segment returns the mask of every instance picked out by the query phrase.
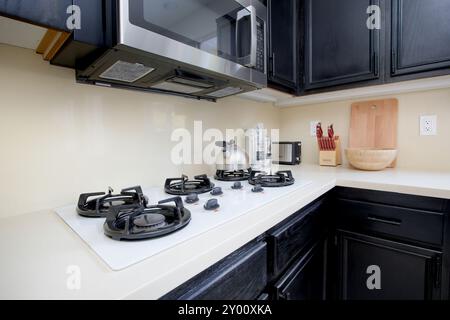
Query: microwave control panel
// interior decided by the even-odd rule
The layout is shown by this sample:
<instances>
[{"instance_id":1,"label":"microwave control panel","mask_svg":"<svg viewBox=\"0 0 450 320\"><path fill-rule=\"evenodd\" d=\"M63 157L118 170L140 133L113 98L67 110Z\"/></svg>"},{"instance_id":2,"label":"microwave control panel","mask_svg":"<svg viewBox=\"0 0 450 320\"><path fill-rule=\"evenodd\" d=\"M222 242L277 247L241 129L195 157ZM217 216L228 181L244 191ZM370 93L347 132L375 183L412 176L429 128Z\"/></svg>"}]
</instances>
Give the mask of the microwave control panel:
<instances>
[{"instance_id":1,"label":"microwave control panel","mask_svg":"<svg viewBox=\"0 0 450 320\"><path fill-rule=\"evenodd\" d=\"M265 25L263 21L258 18L257 27L257 54L256 65L255 69L265 74Z\"/></svg>"}]
</instances>

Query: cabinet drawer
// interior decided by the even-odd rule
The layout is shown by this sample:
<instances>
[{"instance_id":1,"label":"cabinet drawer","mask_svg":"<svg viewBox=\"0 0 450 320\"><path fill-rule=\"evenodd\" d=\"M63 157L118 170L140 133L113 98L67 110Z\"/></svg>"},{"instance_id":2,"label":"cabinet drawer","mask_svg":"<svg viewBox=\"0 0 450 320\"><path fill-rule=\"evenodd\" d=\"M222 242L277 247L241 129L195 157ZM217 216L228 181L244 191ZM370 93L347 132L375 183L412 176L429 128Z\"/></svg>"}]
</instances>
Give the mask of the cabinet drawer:
<instances>
[{"instance_id":1,"label":"cabinet drawer","mask_svg":"<svg viewBox=\"0 0 450 320\"><path fill-rule=\"evenodd\" d=\"M441 246L443 242L443 235L444 217L443 213L438 213L434 212L400 207L345 199L336 199L337 221L337 225L341 228L349 228L356 231L365 231L385 234L396 238Z\"/></svg>"},{"instance_id":2,"label":"cabinet drawer","mask_svg":"<svg viewBox=\"0 0 450 320\"><path fill-rule=\"evenodd\" d=\"M325 289L326 283L325 279L326 269L325 265L326 261L325 256L326 252L325 247L327 242L322 240L315 244L293 264L280 280L274 285L275 293L275 299L282 300L325 300Z\"/></svg>"},{"instance_id":3,"label":"cabinet drawer","mask_svg":"<svg viewBox=\"0 0 450 320\"><path fill-rule=\"evenodd\" d=\"M258 298L265 288L267 281L267 250L265 242L257 242L248 244L225 258L168 294L161 298L163 300L253 300Z\"/></svg>"},{"instance_id":4,"label":"cabinet drawer","mask_svg":"<svg viewBox=\"0 0 450 320\"><path fill-rule=\"evenodd\" d=\"M296 257L305 247L309 243L313 240L321 236L321 230L324 229L324 212L323 208L325 199L321 199L308 207L302 210L293 217L286 220L268 232L267 237L270 266L270 271L273 277L278 276Z\"/></svg>"},{"instance_id":5,"label":"cabinet drawer","mask_svg":"<svg viewBox=\"0 0 450 320\"><path fill-rule=\"evenodd\" d=\"M395 206L427 211L440 212L446 212L450 207L448 203L449 201L444 199L413 195L389 192L343 187L337 187L332 191L335 198L351 200Z\"/></svg>"}]
</instances>

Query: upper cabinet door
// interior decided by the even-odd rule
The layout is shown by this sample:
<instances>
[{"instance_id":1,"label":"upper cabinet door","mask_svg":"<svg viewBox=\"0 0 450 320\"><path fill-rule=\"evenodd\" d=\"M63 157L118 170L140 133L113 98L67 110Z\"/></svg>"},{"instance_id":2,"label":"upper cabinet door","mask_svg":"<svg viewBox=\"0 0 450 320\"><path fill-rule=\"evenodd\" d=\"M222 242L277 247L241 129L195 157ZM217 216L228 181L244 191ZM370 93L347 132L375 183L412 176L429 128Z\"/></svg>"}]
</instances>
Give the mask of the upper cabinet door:
<instances>
[{"instance_id":1,"label":"upper cabinet door","mask_svg":"<svg viewBox=\"0 0 450 320\"><path fill-rule=\"evenodd\" d=\"M391 75L394 76L422 72L435 70L450 67L450 0L392 0L392 50Z\"/></svg>"},{"instance_id":2,"label":"upper cabinet door","mask_svg":"<svg viewBox=\"0 0 450 320\"><path fill-rule=\"evenodd\" d=\"M268 66L269 73L268 77L270 82L277 88L285 89L288 91L297 91L298 87L298 56L299 52L297 44L298 14L298 0L268 0L269 24L269 68Z\"/></svg>"},{"instance_id":3,"label":"upper cabinet door","mask_svg":"<svg viewBox=\"0 0 450 320\"><path fill-rule=\"evenodd\" d=\"M341 0L337 1L321 0L305 0L306 40L305 47L305 89L311 89L322 88L375 79L379 78L380 54L380 30L368 25L369 16L368 11L369 7L375 5L380 6L380 0ZM382 31L384 26L382 22L384 13L378 10Z\"/></svg>"}]
</instances>

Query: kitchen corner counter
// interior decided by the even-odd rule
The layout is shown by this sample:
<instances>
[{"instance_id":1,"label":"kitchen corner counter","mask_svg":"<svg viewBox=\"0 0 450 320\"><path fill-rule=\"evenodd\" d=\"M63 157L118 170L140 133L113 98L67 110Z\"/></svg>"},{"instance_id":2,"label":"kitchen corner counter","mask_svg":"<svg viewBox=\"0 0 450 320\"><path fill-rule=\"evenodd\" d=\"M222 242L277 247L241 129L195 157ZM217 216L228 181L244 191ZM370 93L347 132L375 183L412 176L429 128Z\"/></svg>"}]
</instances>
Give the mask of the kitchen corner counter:
<instances>
[{"instance_id":1,"label":"kitchen corner counter","mask_svg":"<svg viewBox=\"0 0 450 320\"><path fill-rule=\"evenodd\" d=\"M300 173L304 170L311 170L311 173L316 172L333 174L336 180L336 186L348 187L401 193L422 196L450 199L450 172L409 170L399 169L387 169L383 171L375 172L361 171L346 167L328 168L313 166L307 166L296 171Z\"/></svg>"},{"instance_id":2,"label":"kitchen corner counter","mask_svg":"<svg viewBox=\"0 0 450 320\"><path fill-rule=\"evenodd\" d=\"M121 271L113 271L59 218L55 212L51 211L27 214L0 220L0 252L3 256L0 271L0 299L156 299L168 292L210 266L327 192L336 186L360 188L450 199L450 172L431 172L391 169L381 172L363 172L345 168L328 168L310 165L302 165L293 169L294 177L310 180L312 184L297 190L256 210L250 212L236 219L144 261ZM79 270L79 289L74 278Z\"/></svg>"}]
</instances>

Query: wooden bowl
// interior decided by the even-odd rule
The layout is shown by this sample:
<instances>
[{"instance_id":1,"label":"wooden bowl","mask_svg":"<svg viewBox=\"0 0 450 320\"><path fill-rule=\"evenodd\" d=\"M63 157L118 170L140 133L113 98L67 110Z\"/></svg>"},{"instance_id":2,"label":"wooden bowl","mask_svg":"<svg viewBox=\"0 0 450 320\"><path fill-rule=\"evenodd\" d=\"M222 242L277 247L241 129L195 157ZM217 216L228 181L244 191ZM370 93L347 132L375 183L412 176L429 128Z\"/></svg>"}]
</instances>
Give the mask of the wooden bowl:
<instances>
[{"instance_id":1,"label":"wooden bowl","mask_svg":"<svg viewBox=\"0 0 450 320\"><path fill-rule=\"evenodd\" d=\"M347 158L349 162L354 168L367 171L378 171L383 170L390 166L397 158L398 151L393 149L378 150L368 149L358 149L346 149L345 151Z\"/></svg>"}]
</instances>

